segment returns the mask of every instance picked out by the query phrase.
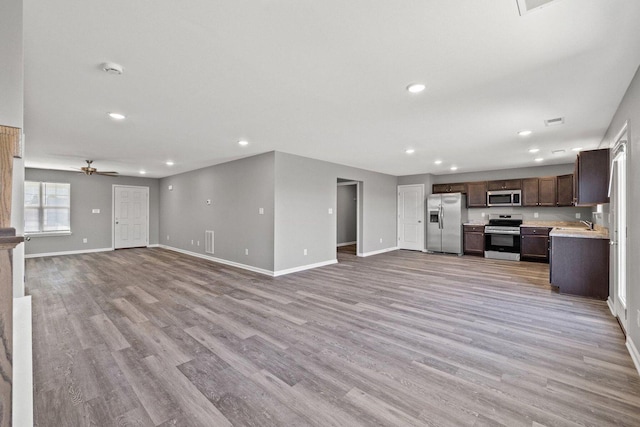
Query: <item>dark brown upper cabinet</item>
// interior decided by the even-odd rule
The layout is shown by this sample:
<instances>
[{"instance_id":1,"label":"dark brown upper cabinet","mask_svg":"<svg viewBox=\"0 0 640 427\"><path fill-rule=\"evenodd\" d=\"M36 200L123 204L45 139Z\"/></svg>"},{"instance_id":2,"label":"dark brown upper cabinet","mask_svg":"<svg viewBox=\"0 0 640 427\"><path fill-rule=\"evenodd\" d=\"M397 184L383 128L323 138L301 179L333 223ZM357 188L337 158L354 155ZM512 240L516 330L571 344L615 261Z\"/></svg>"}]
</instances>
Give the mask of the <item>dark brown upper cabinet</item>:
<instances>
[{"instance_id":1,"label":"dark brown upper cabinet","mask_svg":"<svg viewBox=\"0 0 640 427\"><path fill-rule=\"evenodd\" d=\"M567 175L562 175L557 177L557 206L573 206L574 202L574 174L569 174Z\"/></svg>"},{"instance_id":2,"label":"dark brown upper cabinet","mask_svg":"<svg viewBox=\"0 0 640 427\"><path fill-rule=\"evenodd\" d=\"M556 206L557 201L556 194L556 176L551 177L529 178L522 180L522 206Z\"/></svg>"},{"instance_id":3,"label":"dark brown upper cabinet","mask_svg":"<svg viewBox=\"0 0 640 427\"><path fill-rule=\"evenodd\" d=\"M487 199L486 195L487 191L487 181L481 182L471 182L467 183L467 207L487 207Z\"/></svg>"},{"instance_id":4,"label":"dark brown upper cabinet","mask_svg":"<svg viewBox=\"0 0 640 427\"><path fill-rule=\"evenodd\" d=\"M507 190L517 190L521 189L522 185L522 179L512 179L510 180L504 180L488 181L487 185L488 191Z\"/></svg>"},{"instance_id":5,"label":"dark brown upper cabinet","mask_svg":"<svg viewBox=\"0 0 640 427\"><path fill-rule=\"evenodd\" d=\"M433 184L432 189L432 194L445 193L462 193L466 194L467 190L466 187L466 183L454 183L450 184Z\"/></svg>"},{"instance_id":6,"label":"dark brown upper cabinet","mask_svg":"<svg viewBox=\"0 0 640 427\"><path fill-rule=\"evenodd\" d=\"M593 206L597 204L609 203L608 190L609 168L609 149L581 151L577 156L574 173L576 206Z\"/></svg>"}]
</instances>

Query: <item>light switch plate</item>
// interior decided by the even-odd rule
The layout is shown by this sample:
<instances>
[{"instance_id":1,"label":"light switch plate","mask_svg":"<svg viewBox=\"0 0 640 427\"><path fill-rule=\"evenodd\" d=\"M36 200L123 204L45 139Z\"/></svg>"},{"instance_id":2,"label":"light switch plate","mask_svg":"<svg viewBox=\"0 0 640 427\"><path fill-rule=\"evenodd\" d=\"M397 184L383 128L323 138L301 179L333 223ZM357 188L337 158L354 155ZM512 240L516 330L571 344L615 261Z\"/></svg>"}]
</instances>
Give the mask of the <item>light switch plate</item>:
<instances>
[{"instance_id":1,"label":"light switch plate","mask_svg":"<svg viewBox=\"0 0 640 427\"><path fill-rule=\"evenodd\" d=\"M331 208L328 209L328 214L333 214L333 209Z\"/></svg>"},{"instance_id":2,"label":"light switch plate","mask_svg":"<svg viewBox=\"0 0 640 427\"><path fill-rule=\"evenodd\" d=\"M206 205L211 205L211 199L207 199L206 201Z\"/></svg>"},{"instance_id":3,"label":"light switch plate","mask_svg":"<svg viewBox=\"0 0 640 427\"><path fill-rule=\"evenodd\" d=\"M580 213L576 213L575 216L576 219L580 219L581 218L581 214Z\"/></svg>"},{"instance_id":4,"label":"light switch plate","mask_svg":"<svg viewBox=\"0 0 640 427\"><path fill-rule=\"evenodd\" d=\"M538 212L534 212L534 218L538 218L539 217L539 213Z\"/></svg>"},{"instance_id":5,"label":"light switch plate","mask_svg":"<svg viewBox=\"0 0 640 427\"><path fill-rule=\"evenodd\" d=\"M100 212L100 209L92 209L92 213L97 214L101 213Z\"/></svg>"},{"instance_id":6,"label":"light switch plate","mask_svg":"<svg viewBox=\"0 0 640 427\"><path fill-rule=\"evenodd\" d=\"M259 208L259 214L262 215L264 214L264 208L260 207L262 208Z\"/></svg>"}]
</instances>

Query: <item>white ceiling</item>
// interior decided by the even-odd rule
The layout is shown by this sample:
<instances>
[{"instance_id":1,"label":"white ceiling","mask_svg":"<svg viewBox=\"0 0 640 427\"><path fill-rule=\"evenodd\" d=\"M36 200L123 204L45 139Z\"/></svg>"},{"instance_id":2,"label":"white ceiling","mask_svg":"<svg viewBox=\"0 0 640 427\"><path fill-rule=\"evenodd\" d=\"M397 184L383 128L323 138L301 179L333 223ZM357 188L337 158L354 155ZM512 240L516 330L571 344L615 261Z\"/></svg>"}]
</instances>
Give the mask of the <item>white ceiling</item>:
<instances>
[{"instance_id":1,"label":"white ceiling","mask_svg":"<svg viewBox=\"0 0 640 427\"><path fill-rule=\"evenodd\" d=\"M24 0L26 166L60 169L82 167L85 159L95 159L94 167L136 176L141 168L151 177L161 177L272 150L285 152L396 175L448 172L453 163L463 172L537 165L532 159L541 155L545 164L573 162L572 147L596 148L640 62L640 0L558 0L547 7L520 17L515 0L213 0L138 0L54 1ZM122 76L107 75L98 66L105 61L117 62L126 69ZM411 82L426 82L427 91L410 95L404 88ZM566 125L545 128L543 119L566 116ZM106 117L109 111L120 111L129 117L120 123ZM528 139L516 135L524 128L535 131ZM537 156L527 152L532 146L542 149ZM250 146L239 147L238 139L250 140ZM412 156L403 153L408 147L417 150ZM551 154L556 149L568 150L565 154ZM169 159L176 163L171 168L163 163ZM443 159L443 165L433 165L434 159Z\"/></svg>"}]
</instances>

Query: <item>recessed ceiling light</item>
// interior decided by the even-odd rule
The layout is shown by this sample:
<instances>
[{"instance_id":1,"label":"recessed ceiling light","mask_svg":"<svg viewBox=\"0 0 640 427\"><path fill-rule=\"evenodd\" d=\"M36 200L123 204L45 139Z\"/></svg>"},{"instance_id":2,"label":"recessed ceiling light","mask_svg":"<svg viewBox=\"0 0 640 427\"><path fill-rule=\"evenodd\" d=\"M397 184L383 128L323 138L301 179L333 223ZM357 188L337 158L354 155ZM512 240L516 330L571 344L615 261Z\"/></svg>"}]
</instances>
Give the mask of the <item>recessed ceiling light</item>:
<instances>
[{"instance_id":1,"label":"recessed ceiling light","mask_svg":"<svg viewBox=\"0 0 640 427\"><path fill-rule=\"evenodd\" d=\"M454 171L458 169L458 167L457 166L453 166L449 169L453 171Z\"/></svg>"},{"instance_id":2,"label":"recessed ceiling light","mask_svg":"<svg viewBox=\"0 0 640 427\"><path fill-rule=\"evenodd\" d=\"M434 164L438 165L442 164L442 160L438 160L434 161Z\"/></svg>"},{"instance_id":3,"label":"recessed ceiling light","mask_svg":"<svg viewBox=\"0 0 640 427\"><path fill-rule=\"evenodd\" d=\"M166 164L168 166L173 166L174 164L174 162L172 161L167 161Z\"/></svg>"},{"instance_id":4,"label":"recessed ceiling light","mask_svg":"<svg viewBox=\"0 0 640 427\"><path fill-rule=\"evenodd\" d=\"M407 154L411 154L415 153L415 149L406 149L405 152Z\"/></svg>"},{"instance_id":5,"label":"recessed ceiling light","mask_svg":"<svg viewBox=\"0 0 640 427\"><path fill-rule=\"evenodd\" d=\"M523 137L528 136L532 134L532 131L530 130L522 130L518 132L518 135Z\"/></svg>"},{"instance_id":6,"label":"recessed ceiling light","mask_svg":"<svg viewBox=\"0 0 640 427\"><path fill-rule=\"evenodd\" d=\"M529 153L536 153L540 151L540 149L538 148L531 148L533 149L529 149Z\"/></svg>"},{"instance_id":7,"label":"recessed ceiling light","mask_svg":"<svg viewBox=\"0 0 640 427\"><path fill-rule=\"evenodd\" d=\"M571 149L573 150L571 151L579 151L583 149L582 147L576 147Z\"/></svg>"},{"instance_id":8,"label":"recessed ceiling light","mask_svg":"<svg viewBox=\"0 0 640 427\"><path fill-rule=\"evenodd\" d=\"M238 144L242 146L246 146L250 143L249 142L245 140L242 140L238 141Z\"/></svg>"},{"instance_id":9,"label":"recessed ceiling light","mask_svg":"<svg viewBox=\"0 0 640 427\"><path fill-rule=\"evenodd\" d=\"M142 175L146 174L146 171L145 170L141 170L138 172Z\"/></svg>"},{"instance_id":10,"label":"recessed ceiling light","mask_svg":"<svg viewBox=\"0 0 640 427\"><path fill-rule=\"evenodd\" d=\"M413 83L409 85L408 85L406 89L411 93L419 93L425 90L426 89L426 85L421 83Z\"/></svg>"},{"instance_id":11,"label":"recessed ceiling light","mask_svg":"<svg viewBox=\"0 0 640 427\"><path fill-rule=\"evenodd\" d=\"M119 113L112 112L108 113L109 117L116 120L122 120L126 118L126 116L120 113Z\"/></svg>"},{"instance_id":12,"label":"recessed ceiling light","mask_svg":"<svg viewBox=\"0 0 640 427\"><path fill-rule=\"evenodd\" d=\"M541 158L536 158L535 161L537 162L541 162L545 159Z\"/></svg>"}]
</instances>

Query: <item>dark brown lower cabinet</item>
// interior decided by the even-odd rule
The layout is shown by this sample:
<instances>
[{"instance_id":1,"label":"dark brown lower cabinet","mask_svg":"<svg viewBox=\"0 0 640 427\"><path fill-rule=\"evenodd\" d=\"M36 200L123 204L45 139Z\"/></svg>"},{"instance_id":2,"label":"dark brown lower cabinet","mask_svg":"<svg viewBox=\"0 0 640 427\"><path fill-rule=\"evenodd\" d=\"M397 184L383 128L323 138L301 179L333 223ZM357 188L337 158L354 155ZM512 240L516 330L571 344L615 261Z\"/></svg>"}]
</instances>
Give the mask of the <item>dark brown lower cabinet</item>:
<instances>
[{"instance_id":1,"label":"dark brown lower cabinet","mask_svg":"<svg viewBox=\"0 0 640 427\"><path fill-rule=\"evenodd\" d=\"M485 243L484 232L484 225L464 225L464 241L463 248L464 254L471 255L484 256Z\"/></svg>"},{"instance_id":2,"label":"dark brown lower cabinet","mask_svg":"<svg viewBox=\"0 0 640 427\"><path fill-rule=\"evenodd\" d=\"M552 228L546 227L521 227L521 243L520 247L522 260L546 262L549 262L549 233Z\"/></svg>"},{"instance_id":3,"label":"dark brown lower cabinet","mask_svg":"<svg viewBox=\"0 0 640 427\"><path fill-rule=\"evenodd\" d=\"M603 300L607 299L609 292L609 240L597 238L563 237L551 237L550 276L550 283L559 288L559 292L596 298Z\"/></svg>"}]
</instances>

